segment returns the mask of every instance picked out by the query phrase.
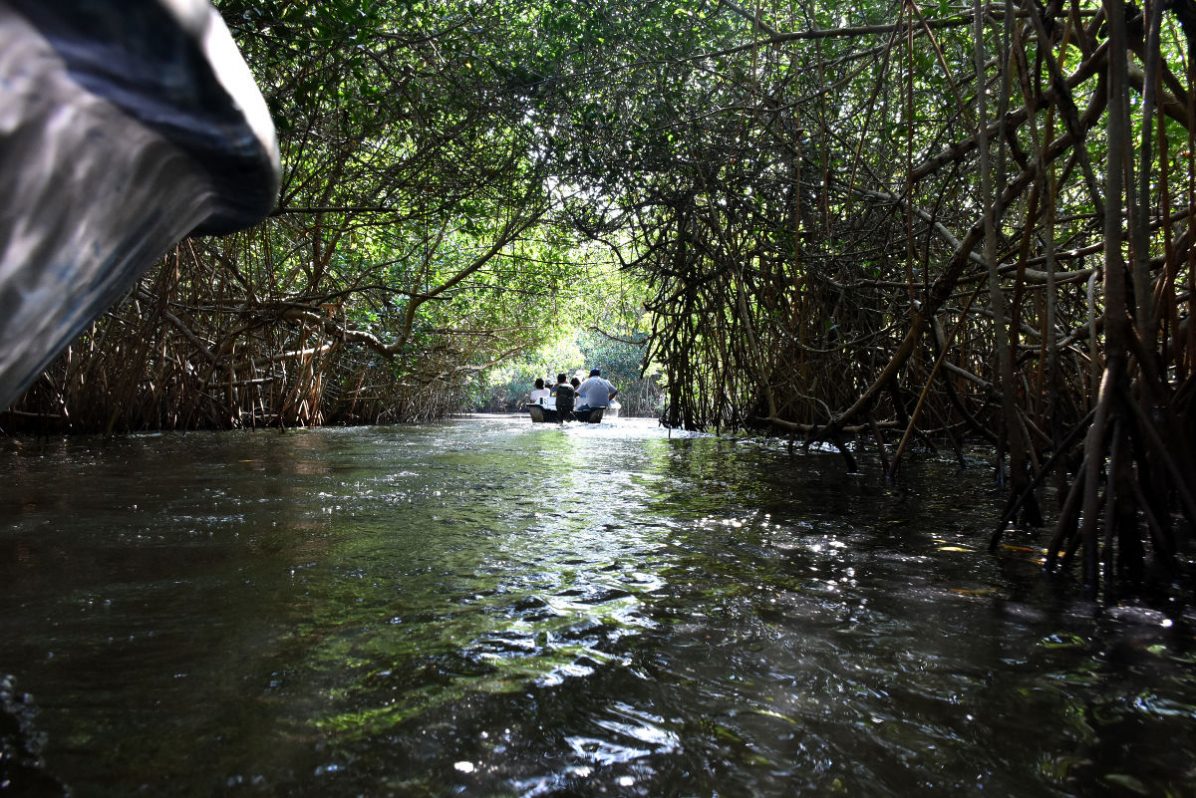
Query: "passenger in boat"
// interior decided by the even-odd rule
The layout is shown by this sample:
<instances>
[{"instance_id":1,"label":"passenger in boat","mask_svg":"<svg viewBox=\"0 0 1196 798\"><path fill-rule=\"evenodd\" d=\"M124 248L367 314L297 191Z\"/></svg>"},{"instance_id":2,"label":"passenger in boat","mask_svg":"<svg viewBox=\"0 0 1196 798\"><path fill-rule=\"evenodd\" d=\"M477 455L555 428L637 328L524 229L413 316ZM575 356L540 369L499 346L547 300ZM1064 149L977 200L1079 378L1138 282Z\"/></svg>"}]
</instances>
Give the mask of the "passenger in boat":
<instances>
[{"instance_id":1,"label":"passenger in boat","mask_svg":"<svg viewBox=\"0 0 1196 798\"><path fill-rule=\"evenodd\" d=\"M566 420L573 418L573 411L576 394L572 386L568 383L566 374L562 373L557 376L557 383L552 389L551 394L555 397L556 407L559 419L562 423Z\"/></svg>"},{"instance_id":2,"label":"passenger in boat","mask_svg":"<svg viewBox=\"0 0 1196 798\"><path fill-rule=\"evenodd\" d=\"M580 384L577 391L581 403L577 406L577 411L608 407L611 401L618 393L617 388L610 382L601 376L600 370L596 368L591 370L589 378Z\"/></svg>"},{"instance_id":3,"label":"passenger in boat","mask_svg":"<svg viewBox=\"0 0 1196 798\"><path fill-rule=\"evenodd\" d=\"M581 382L575 375L574 377L570 379L570 384L574 389L575 393L580 386Z\"/></svg>"},{"instance_id":4,"label":"passenger in boat","mask_svg":"<svg viewBox=\"0 0 1196 798\"><path fill-rule=\"evenodd\" d=\"M529 400L531 404L543 405L545 400L551 395L551 391L546 387L543 378L537 378L535 381L535 387L529 394Z\"/></svg>"}]
</instances>

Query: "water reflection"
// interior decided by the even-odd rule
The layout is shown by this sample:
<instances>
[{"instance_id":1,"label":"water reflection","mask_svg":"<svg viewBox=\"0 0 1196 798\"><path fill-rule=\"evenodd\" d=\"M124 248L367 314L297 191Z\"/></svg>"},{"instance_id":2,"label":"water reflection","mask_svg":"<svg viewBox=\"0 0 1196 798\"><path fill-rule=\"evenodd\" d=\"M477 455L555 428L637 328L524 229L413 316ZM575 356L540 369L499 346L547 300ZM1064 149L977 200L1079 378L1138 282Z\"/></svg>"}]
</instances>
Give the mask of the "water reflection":
<instances>
[{"instance_id":1,"label":"water reflection","mask_svg":"<svg viewBox=\"0 0 1196 798\"><path fill-rule=\"evenodd\" d=\"M1036 571L1041 542L1016 541L997 559L981 552L996 506L980 471L960 475L946 462L911 463L901 488L887 487L873 474L846 480L836 455L789 456L771 445L674 434L626 420L593 428L529 426L523 419L477 419L427 427L44 442L0 452L9 478L0 488L0 668L33 697L45 771L83 794L171 793L588 795L743 794L1118 794L1131 789L1182 794L1195 775L1182 753L1196 743L1191 622L1180 613L1104 618L1054 592Z\"/></svg>"}]
</instances>

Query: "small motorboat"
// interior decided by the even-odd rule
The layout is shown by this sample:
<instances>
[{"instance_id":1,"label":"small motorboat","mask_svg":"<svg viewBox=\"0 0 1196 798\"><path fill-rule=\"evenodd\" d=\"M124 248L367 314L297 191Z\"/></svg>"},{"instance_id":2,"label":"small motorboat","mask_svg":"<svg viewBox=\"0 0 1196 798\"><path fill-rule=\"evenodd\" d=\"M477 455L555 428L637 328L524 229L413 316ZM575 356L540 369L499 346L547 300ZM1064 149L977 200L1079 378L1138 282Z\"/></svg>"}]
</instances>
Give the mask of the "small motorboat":
<instances>
[{"instance_id":1,"label":"small motorboat","mask_svg":"<svg viewBox=\"0 0 1196 798\"><path fill-rule=\"evenodd\" d=\"M556 408L538 404L528 404L524 406L529 412L530 417L533 423L561 423L560 415ZM572 411L568 420L573 420L584 423L600 423L604 415L606 408L589 408L585 409Z\"/></svg>"}]
</instances>

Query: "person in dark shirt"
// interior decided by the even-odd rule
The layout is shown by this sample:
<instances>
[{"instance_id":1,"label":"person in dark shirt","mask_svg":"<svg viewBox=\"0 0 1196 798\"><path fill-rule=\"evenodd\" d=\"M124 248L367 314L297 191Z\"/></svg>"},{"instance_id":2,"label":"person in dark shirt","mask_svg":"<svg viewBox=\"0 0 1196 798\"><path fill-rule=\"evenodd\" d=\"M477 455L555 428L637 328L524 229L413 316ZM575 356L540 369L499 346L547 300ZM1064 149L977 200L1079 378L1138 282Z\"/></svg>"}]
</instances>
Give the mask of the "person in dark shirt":
<instances>
[{"instance_id":1,"label":"person in dark shirt","mask_svg":"<svg viewBox=\"0 0 1196 798\"><path fill-rule=\"evenodd\" d=\"M566 420L574 418L573 411L576 393L573 387L568 383L566 374L562 373L557 376L557 384L550 390L555 398L558 420L562 423Z\"/></svg>"}]
</instances>

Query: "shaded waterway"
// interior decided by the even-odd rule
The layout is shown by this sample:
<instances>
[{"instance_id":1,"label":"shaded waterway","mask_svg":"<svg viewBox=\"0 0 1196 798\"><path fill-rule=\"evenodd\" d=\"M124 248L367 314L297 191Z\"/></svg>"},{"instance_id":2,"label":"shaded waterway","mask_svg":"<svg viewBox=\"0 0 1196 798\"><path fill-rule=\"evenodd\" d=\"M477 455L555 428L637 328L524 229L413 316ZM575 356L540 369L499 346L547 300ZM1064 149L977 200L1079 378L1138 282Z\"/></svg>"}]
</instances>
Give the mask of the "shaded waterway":
<instances>
[{"instance_id":1,"label":"shaded waterway","mask_svg":"<svg viewBox=\"0 0 1196 798\"><path fill-rule=\"evenodd\" d=\"M982 466L967 470L933 459L908 464L901 487L885 487L874 473L849 478L833 454L790 455L768 444L675 434L634 419L560 429L503 416L414 427L0 442L0 735L15 793L40 794L57 782L78 795L580 795L1196 795L1196 650L1191 609L1099 616L1039 575L1039 543L1015 540L995 558L981 551L998 507Z\"/></svg>"}]
</instances>

